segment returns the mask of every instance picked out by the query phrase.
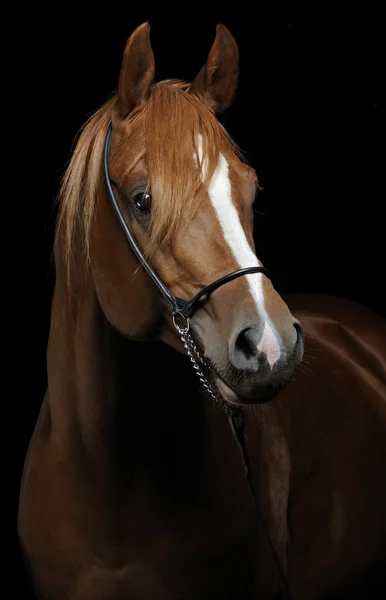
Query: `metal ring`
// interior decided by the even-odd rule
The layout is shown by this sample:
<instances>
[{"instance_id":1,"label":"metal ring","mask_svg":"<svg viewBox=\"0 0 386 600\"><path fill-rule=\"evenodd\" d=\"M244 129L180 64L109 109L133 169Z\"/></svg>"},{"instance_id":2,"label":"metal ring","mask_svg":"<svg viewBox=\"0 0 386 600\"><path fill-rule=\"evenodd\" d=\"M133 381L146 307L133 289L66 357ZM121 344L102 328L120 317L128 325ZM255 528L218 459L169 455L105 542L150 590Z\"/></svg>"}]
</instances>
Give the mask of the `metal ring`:
<instances>
[{"instance_id":1,"label":"metal ring","mask_svg":"<svg viewBox=\"0 0 386 600\"><path fill-rule=\"evenodd\" d=\"M187 334L190 328L190 320L179 313L178 313L174 315L173 316L173 323L175 327L180 334ZM177 322L176 319L179 318L185 321L185 327L181 327Z\"/></svg>"}]
</instances>

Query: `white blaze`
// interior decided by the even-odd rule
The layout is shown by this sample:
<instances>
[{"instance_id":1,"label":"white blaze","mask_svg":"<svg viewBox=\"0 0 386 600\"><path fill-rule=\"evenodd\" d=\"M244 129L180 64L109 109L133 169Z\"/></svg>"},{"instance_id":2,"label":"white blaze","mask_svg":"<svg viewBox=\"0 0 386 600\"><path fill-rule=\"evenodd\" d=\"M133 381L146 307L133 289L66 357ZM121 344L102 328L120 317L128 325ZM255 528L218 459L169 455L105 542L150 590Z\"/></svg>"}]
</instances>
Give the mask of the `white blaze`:
<instances>
[{"instance_id":1,"label":"white blaze","mask_svg":"<svg viewBox=\"0 0 386 600\"><path fill-rule=\"evenodd\" d=\"M240 221L238 213L232 201L232 193L228 170L228 164L224 156L220 154L219 163L209 185L208 192L225 240L238 264L240 269L255 266L262 266L250 246ZM263 333L258 346L259 352L265 352L271 369L280 356L281 352L279 343L271 325L265 308L262 281L263 274L257 273L246 275L252 296L255 302L260 318L265 320ZM198 151L202 162L202 136L198 138ZM205 160L202 168L205 172Z\"/></svg>"}]
</instances>

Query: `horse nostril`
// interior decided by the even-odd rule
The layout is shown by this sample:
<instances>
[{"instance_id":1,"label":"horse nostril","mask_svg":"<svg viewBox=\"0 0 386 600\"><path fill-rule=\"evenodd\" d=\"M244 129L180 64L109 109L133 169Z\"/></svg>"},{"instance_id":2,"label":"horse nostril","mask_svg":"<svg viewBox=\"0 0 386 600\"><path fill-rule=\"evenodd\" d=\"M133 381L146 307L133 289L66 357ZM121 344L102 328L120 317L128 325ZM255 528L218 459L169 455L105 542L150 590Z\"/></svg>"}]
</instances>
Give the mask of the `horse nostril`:
<instances>
[{"instance_id":1,"label":"horse nostril","mask_svg":"<svg viewBox=\"0 0 386 600\"><path fill-rule=\"evenodd\" d=\"M258 345L261 339L261 333L259 329L254 327L246 327L239 332L230 349L230 358L231 362L236 369L256 371L259 367L265 367L267 360L266 353L259 351Z\"/></svg>"},{"instance_id":2,"label":"horse nostril","mask_svg":"<svg viewBox=\"0 0 386 600\"><path fill-rule=\"evenodd\" d=\"M235 350L243 354L245 358L249 359L257 355L257 345L253 338L253 329L249 327L244 329L239 333L235 342Z\"/></svg>"},{"instance_id":3,"label":"horse nostril","mask_svg":"<svg viewBox=\"0 0 386 600\"><path fill-rule=\"evenodd\" d=\"M295 321L293 325L296 330L297 334L297 342L301 342L304 341L304 331L302 327L299 322Z\"/></svg>"},{"instance_id":4,"label":"horse nostril","mask_svg":"<svg viewBox=\"0 0 386 600\"><path fill-rule=\"evenodd\" d=\"M299 363L302 358L304 350L304 341L305 337L303 328L300 324L299 322L295 322L294 327L297 333L297 337L294 350L294 354Z\"/></svg>"}]
</instances>

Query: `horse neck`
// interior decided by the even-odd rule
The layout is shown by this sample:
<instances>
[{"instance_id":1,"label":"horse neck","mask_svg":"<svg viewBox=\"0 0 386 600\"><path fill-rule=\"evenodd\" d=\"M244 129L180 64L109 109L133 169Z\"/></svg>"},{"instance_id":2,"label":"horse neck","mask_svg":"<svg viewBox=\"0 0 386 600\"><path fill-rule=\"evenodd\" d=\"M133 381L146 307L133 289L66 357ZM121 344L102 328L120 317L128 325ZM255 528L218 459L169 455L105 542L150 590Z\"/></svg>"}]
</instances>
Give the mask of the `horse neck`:
<instances>
[{"instance_id":1,"label":"horse neck","mask_svg":"<svg viewBox=\"0 0 386 600\"><path fill-rule=\"evenodd\" d=\"M101 469L110 470L112 464L119 465L120 456L127 469L127 456L141 456L142 465L153 461L155 453L158 460L170 461L171 448L193 452L193 444L199 444L208 407L197 392L197 384L187 359L162 343L133 342L124 338L112 328L100 308L90 272L86 272L73 290L68 287L63 268L57 260L57 277L52 307L50 336L48 347L48 399L50 411L52 439L68 452L83 452Z\"/></svg>"}]
</instances>

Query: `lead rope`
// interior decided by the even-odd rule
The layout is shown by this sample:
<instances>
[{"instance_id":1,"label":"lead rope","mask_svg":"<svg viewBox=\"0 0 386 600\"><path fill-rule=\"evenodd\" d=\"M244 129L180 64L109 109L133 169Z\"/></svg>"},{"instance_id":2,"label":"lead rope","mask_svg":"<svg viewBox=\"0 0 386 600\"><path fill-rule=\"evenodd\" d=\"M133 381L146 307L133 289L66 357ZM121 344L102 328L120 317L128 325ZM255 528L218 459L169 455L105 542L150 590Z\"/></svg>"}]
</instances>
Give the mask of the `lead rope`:
<instances>
[{"instance_id":1,"label":"lead rope","mask_svg":"<svg viewBox=\"0 0 386 600\"><path fill-rule=\"evenodd\" d=\"M233 414L229 416L229 422L241 454L245 475L252 504L254 508L262 529L272 553L279 575L284 600L294 600L290 590L289 585L276 548L269 535L266 523L259 505L256 503L253 483L249 466L249 460L245 445L244 411L241 411L241 414Z\"/></svg>"},{"instance_id":2,"label":"lead rope","mask_svg":"<svg viewBox=\"0 0 386 600\"><path fill-rule=\"evenodd\" d=\"M173 323L179 334L184 347L198 377L205 389L210 395L215 402L227 415L231 429L241 454L244 472L251 501L262 529L272 553L279 575L284 600L294 600L276 548L269 535L267 527L259 505L256 503L250 469L248 456L245 444L245 421L243 408L234 406L224 400L214 384L208 380L203 371L204 368L210 371L211 367L198 348L193 337L190 332L190 323L189 319L177 314L173 316ZM177 318L183 319L184 325L178 324Z\"/></svg>"}]
</instances>

